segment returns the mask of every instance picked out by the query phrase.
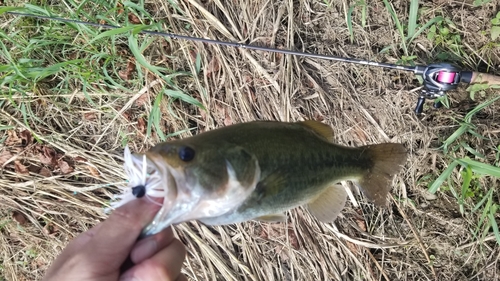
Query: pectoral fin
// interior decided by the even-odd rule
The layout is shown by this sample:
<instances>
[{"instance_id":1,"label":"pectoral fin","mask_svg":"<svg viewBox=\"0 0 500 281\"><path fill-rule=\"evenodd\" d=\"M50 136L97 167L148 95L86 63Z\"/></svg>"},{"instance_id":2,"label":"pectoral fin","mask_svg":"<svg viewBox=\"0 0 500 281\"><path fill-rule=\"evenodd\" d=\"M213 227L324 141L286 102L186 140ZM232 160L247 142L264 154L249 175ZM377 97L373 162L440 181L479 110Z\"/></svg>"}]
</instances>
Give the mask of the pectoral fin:
<instances>
[{"instance_id":1,"label":"pectoral fin","mask_svg":"<svg viewBox=\"0 0 500 281\"><path fill-rule=\"evenodd\" d=\"M347 194L343 186L337 184L328 188L316 198L312 201L307 204L307 208L310 213L320 221L326 223L333 222L340 213L344 207L347 199Z\"/></svg>"},{"instance_id":2,"label":"pectoral fin","mask_svg":"<svg viewBox=\"0 0 500 281\"><path fill-rule=\"evenodd\" d=\"M284 214L272 214L270 215L262 216L254 219L256 220L264 222L285 222L287 218Z\"/></svg>"}]
</instances>

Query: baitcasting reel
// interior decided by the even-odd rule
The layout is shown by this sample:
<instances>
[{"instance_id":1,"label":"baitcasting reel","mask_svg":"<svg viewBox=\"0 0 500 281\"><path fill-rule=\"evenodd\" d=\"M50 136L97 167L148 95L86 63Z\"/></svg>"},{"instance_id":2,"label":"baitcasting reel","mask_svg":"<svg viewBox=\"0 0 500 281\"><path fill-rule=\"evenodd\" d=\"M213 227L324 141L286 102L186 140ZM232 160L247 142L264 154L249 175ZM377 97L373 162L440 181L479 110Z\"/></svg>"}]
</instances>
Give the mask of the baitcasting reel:
<instances>
[{"instance_id":1,"label":"baitcasting reel","mask_svg":"<svg viewBox=\"0 0 500 281\"><path fill-rule=\"evenodd\" d=\"M427 66L415 66L415 74L422 76L423 80L424 90L423 88L419 97L414 112L418 114L422 113L425 100L428 99L436 99L445 95L447 91L456 89L460 82L467 83L471 83L473 76L473 71L463 71L456 66L448 63L438 63L434 64L431 64ZM442 105L440 101L435 101L433 107L439 109Z\"/></svg>"}]
</instances>

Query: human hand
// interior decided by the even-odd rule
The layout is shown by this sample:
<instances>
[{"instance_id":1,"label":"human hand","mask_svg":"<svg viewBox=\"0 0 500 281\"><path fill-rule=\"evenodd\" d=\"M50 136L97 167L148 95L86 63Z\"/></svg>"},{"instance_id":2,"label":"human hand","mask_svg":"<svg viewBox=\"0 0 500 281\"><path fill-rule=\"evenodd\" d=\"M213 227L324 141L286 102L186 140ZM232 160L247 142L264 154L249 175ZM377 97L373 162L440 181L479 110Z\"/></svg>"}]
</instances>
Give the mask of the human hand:
<instances>
[{"instance_id":1,"label":"human hand","mask_svg":"<svg viewBox=\"0 0 500 281\"><path fill-rule=\"evenodd\" d=\"M153 204L144 199L137 199L115 210L108 219L76 237L62 252L47 271L43 281L69 280L116 281L135 280L146 281L150 280L175 281L187 280L186 276L180 273L182 265L186 255L186 250L182 242L175 238L170 227L155 235L136 241L142 230L153 218L160 207ZM121 274L120 268L129 255L131 260L135 265Z\"/></svg>"}]
</instances>

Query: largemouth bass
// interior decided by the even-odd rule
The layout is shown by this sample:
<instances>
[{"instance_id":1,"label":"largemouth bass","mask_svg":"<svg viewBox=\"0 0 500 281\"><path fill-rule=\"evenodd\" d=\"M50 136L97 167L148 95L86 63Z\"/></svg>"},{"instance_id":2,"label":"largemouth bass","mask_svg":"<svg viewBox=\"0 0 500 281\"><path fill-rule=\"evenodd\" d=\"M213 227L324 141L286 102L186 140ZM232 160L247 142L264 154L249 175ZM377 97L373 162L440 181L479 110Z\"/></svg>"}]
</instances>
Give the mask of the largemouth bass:
<instances>
[{"instance_id":1,"label":"largemouth bass","mask_svg":"<svg viewBox=\"0 0 500 281\"><path fill-rule=\"evenodd\" d=\"M347 199L347 194L342 186L338 185L339 181L349 180L358 184L366 197L378 206L385 206L393 176L401 170L406 160L406 150L402 144L388 143L356 147L346 147L332 143L333 132L330 126L314 121L307 121L290 123L269 121L255 121L220 128L183 139L158 144L144 154L131 154L126 150L125 167L130 178L130 186L114 205L116 207L138 197L145 196L155 203L161 203L162 207L152 222L143 232L143 236L154 235L170 225L192 220L197 220L208 225L223 225L255 220L277 222L286 220L284 212L304 205L312 215L322 222L332 222L343 209Z\"/></svg>"}]
</instances>

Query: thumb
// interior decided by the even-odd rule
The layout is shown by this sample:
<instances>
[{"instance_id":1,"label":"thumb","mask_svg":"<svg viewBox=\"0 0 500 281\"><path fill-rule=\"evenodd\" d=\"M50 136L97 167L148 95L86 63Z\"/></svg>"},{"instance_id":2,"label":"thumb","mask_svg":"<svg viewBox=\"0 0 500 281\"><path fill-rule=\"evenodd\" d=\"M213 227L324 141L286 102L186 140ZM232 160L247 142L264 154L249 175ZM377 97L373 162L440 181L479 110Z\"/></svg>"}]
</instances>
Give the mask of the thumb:
<instances>
[{"instance_id":1,"label":"thumb","mask_svg":"<svg viewBox=\"0 0 500 281\"><path fill-rule=\"evenodd\" d=\"M92 263L104 269L108 272L117 270L128 256L143 228L152 221L156 213L160 210L160 206L153 204L145 198L141 198L132 201L115 210L109 217L97 230L90 241L86 245L84 249L84 255L92 259Z\"/></svg>"}]
</instances>

